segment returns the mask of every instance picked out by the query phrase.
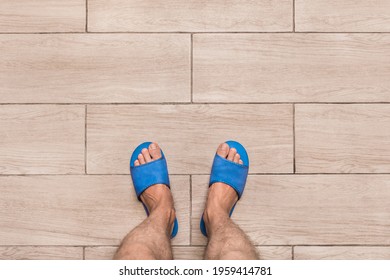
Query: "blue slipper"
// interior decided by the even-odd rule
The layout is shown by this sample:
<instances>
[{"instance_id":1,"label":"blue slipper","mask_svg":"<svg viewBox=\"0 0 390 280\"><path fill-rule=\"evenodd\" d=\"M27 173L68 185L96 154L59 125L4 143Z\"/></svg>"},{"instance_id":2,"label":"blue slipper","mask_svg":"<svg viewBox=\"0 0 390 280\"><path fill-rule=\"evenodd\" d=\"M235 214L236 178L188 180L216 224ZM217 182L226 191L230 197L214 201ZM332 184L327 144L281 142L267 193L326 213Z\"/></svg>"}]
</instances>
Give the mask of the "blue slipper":
<instances>
[{"instance_id":1,"label":"blue slipper","mask_svg":"<svg viewBox=\"0 0 390 280\"><path fill-rule=\"evenodd\" d=\"M153 142L144 142L137 147L132 154L130 161L130 170L133 183L138 199L142 202L140 196L146 189L153 185L158 184L163 184L170 188L170 184L168 172L167 163L163 152L161 150L162 156L160 159L149 162L138 166L134 166L134 162L138 159L138 156L144 148L148 149L149 145ZM171 235L171 239L175 237L178 231L178 222L176 217ZM147 214L149 215L146 205L142 203Z\"/></svg>"},{"instance_id":2,"label":"blue slipper","mask_svg":"<svg viewBox=\"0 0 390 280\"><path fill-rule=\"evenodd\" d=\"M245 186L247 178L249 167L249 160L248 155L244 147L240 143L233 141L226 141L225 143L229 145L230 148L235 148L240 157L244 164L238 164L224 158L215 153L212 169L210 177L209 187L213 184L217 182L221 182L226 184L230 186L237 192L239 201L243 193ZM200 223L200 228L203 235L207 237L207 233L205 224L202 213L202 217ZM234 210L236 204L234 204L231 210L229 215L231 216Z\"/></svg>"}]
</instances>

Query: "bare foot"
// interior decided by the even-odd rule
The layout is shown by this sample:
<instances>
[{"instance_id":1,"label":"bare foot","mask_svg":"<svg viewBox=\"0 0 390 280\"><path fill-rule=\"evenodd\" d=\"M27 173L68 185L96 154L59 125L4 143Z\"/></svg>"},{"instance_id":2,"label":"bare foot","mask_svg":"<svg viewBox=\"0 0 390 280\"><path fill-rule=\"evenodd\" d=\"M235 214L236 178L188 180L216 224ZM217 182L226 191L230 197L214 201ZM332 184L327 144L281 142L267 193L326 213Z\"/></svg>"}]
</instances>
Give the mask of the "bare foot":
<instances>
[{"instance_id":1,"label":"bare foot","mask_svg":"<svg viewBox=\"0 0 390 280\"><path fill-rule=\"evenodd\" d=\"M175 211L174 207L173 198L170 189L166 185L162 184L156 184L146 189L140 196L142 201L146 206L150 214L161 215L163 219L168 219L169 226L172 226L175 219ZM145 164L161 158L162 156L161 150L157 143L151 143L148 149L144 148L138 156L138 159L134 161L134 165L137 166Z\"/></svg>"},{"instance_id":2,"label":"bare foot","mask_svg":"<svg viewBox=\"0 0 390 280\"><path fill-rule=\"evenodd\" d=\"M228 218L231 210L234 205L238 199L238 195L236 191L231 187L224 183L218 182L211 185L209 189L208 196L204 213L204 220L207 226L208 225L212 224L222 218L223 219ZM222 157L239 164L243 164L241 159L235 148L231 148L225 143L221 143L217 150L217 154Z\"/></svg>"}]
</instances>

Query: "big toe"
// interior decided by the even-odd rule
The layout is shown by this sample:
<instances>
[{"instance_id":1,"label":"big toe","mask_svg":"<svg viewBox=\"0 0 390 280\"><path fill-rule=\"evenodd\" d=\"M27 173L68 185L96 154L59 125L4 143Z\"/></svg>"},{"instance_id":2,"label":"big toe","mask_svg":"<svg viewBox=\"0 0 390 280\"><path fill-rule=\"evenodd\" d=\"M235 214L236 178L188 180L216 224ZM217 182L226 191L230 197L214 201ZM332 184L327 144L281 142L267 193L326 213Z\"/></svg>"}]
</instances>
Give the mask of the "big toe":
<instances>
[{"instance_id":1,"label":"big toe","mask_svg":"<svg viewBox=\"0 0 390 280\"><path fill-rule=\"evenodd\" d=\"M153 160L156 160L162 157L161 149L160 148L157 143L154 143L154 142L150 144L148 149L151 156Z\"/></svg>"},{"instance_id":2,"label":"big toe","mask_svg":"<svg viewBox=\"0 0 390 280\"><path fill-rule=\"evenodd\" d=\"M229 147L227 143L224 143L220 144L217 150L217 154L222 157L225 158L228 156L229 152Z\"/></svg>"}]
</instances>

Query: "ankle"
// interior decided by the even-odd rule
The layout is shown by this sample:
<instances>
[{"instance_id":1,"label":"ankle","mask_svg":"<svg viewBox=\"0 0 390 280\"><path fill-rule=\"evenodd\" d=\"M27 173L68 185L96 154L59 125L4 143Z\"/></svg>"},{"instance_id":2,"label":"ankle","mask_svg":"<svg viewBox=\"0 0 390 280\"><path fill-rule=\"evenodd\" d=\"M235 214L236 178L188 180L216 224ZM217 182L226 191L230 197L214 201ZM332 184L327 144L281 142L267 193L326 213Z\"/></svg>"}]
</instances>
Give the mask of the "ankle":
<instances>
[{"instance_id":1,"label":"ankle","mask_svg":"<svg viewBox=\"0 0 390 280\"><path fill-rule=\"evenodd\" d=\"M173 225L174 221L176 217L176 212L173 206L170 206L159 204L157 206L150 210L150 215L156 216L162 221L164 221L170 225Z\"/></svg>"},{"instance_id":2,"label":"ankle","mask_svg":"<svg viewBox=\"0 0 390 280\"><path fill-rule=\"evenodd\" d=\"M141 199L148 209L149 213L150 213L154 212L156 208L161 209L158 211L169 211L169 210L174 208L173 205L173 200L172 195L169 188L164 185L158 184L157 184L150 187L141 195Z\"/></svg>"},{"instance_id":3,"label":"ankle","mask_svg":"<svg viewBox=\"0 0 390 280\"><path fill-rule=\"evenodd\" d=\"M221 182L217 182L210 186L208 195L207 200L206 208L218 212L222 211L225 212L230 213L231 209L238 200L238 196L236 191L230 186Z\"/></svg>"},{"instance_id":4,"label":"ankle","mask_svg":"<svg viewBox=\"0 0 390 280\"><path fill-rule=\"evenodd\" d=\"M206 207L203 216L204 220L207 228L211 228L222 223L228 219L230 219L229 214L230 213L221 208Z\"/></svg>"}]
</instances>

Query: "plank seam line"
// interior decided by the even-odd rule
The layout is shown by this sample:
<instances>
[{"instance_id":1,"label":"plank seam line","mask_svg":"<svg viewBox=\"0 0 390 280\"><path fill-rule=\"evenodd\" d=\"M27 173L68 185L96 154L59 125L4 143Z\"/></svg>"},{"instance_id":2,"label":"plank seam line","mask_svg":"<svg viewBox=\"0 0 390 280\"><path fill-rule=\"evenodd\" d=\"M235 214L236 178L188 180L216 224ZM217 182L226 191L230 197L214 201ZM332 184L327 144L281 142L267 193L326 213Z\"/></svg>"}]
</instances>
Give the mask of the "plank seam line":
<instances>
[{"instance_id":1,"label":"plank seam line","mask_svg":"<svg viewBox=\"0 0 390 280\"><path fill-rule=\"evenodd\" d=\"M390 244L296 244L292 245L288 244L266 244L268 245L260 244L254 244L255 247L292 247L290 246L299 247L386 247L390 247ZM106 248L113 247L117 247L121 246L117 244L108 245L104 245L95 244L91 245L0 245L0 248L15 247L27 248L28 247L36 248L43 247L50 248L54 247L69 248L81 248L85 247L85 248L108 247ZM206 247L206 244L200 245L195 244L193 245L172 245L172 247Z\"/></svg>"},{"instance_id":2,"label":"plank seam line","mask_svg":"<svg viewBox=\"0 0 390 280\"><path fill-rule=\"evenodd\" d=\"M295 0L293 0L293 12L292 10L293 14L293 31L295 34L296 30L295 15Z\"/></svg>"},{"instance_id":3,"label":"plank seam line","mask_svg":"<svg viewBox=\"0 0 390 280\"><path fill-rule=\"evenodd\" d=\"M295 255L294 248L296 246L292 246L291 249L292 256L292 260L296 259L295 258L294 253Z\"/></svg>"},{"instance_id":4,"label":"plank seam line","mask_svg":"<svg viewBox=\"0 0 390 280\"><path fill-rule=\"evenodd\" d=\"M88 0L86 0L86 19L85 28L85 32L88 33L88 22L89 18L87 17L89 17L88 10Z\"/></svg>"},{"instance_id":5,"label":"plank seam line","mask_svg":"<svg viewBox=\"0 0 390 280\"><path fill-rule=\"evenodd\" d=\"M390 31L349 31L351 32L343 31L333 32L327 31L329 32L323 31L267 31L235 31L215 32L211 31L197 32L192 31L178 32L153 32L119 31L113 31L109 32L105 31L100 32L96 31L88 31L88 33L93 34L154 34L390 34ZM58 31L56 32L0 32L0 35L6 35L39 34L85 34L87 31Z\"/></svg>"},{"instance_id":6,"label":"plank seam line","mask_svg":"<svg viewBox=\"0 0 390 280\"><path fill-rule=\"evenodd\" d=\"M373 176L386 175L390 175L390 173L385 173L380 173L249 173L249 176L308 176L350 176L352 175L357 176L361 175L362 176L372 175ZM86 173L88 174L82 173L73 174L65 173L59 173L57 174L0 174L0 177L23 177L56 176L65 176L72 177L79 176L83 177L94 176L130 176L126 173L107 174L101 173ZM211 173L203 173L187 174L171 173L170 176L209 176Z\"/></svg>"},{"instance_id":7,"label":"plank seam line","mask_svg":"<svg viewBox=\"0 0 390 280\"><path fill-rule=\"evenodd\" d=\"M390 101L376 101L372 102L193 102L195 103L187 102L124 102L120 103L116 102L96 103L81 102L69 103L54 103L56 102L48 103L37 102L33 103L1 103L0 101L0 106L10 106L14 105L23 106L33 105L62 106L82 105L99 106L115 106L138 105L186 105L190 106L197 105L291 105L293 104L298 105L302 104L307 105L367 105L390 105Z\"/></svg>"}]
</instances>

